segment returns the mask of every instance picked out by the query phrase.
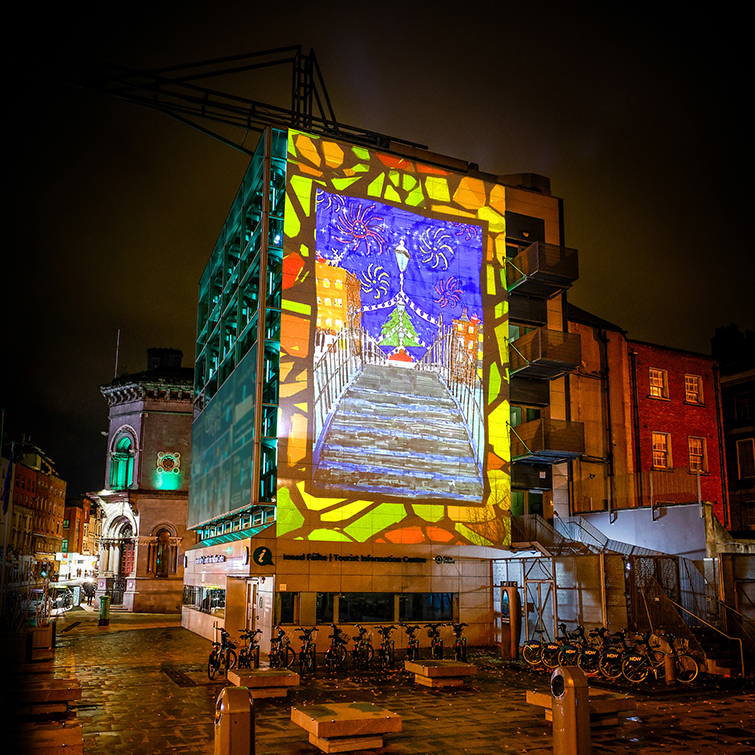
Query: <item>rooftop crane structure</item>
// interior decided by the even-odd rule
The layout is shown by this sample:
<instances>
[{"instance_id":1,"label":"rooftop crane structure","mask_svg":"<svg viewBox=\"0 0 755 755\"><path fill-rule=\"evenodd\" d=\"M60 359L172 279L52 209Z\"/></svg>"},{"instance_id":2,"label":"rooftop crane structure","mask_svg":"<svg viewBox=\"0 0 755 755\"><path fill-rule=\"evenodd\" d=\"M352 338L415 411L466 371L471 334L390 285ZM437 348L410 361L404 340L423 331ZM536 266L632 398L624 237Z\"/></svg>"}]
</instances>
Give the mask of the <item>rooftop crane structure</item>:
<instances>
[{"instance_id":1,"label":"rooftop crane structure","mask_svg":"<svg viewBox=\"0 0 755 755\"><path fill-rule=\"evenodd\" d=\"M108 63L99 63L86 72L57 65L50 73L53 78L64 83L103 93L160 112L203 132L248 155L254 151L222 135L216 128L222 125L243 129L245 135L250 131L263 131L266 126L301 129L316 134L332 136L373 148L390 149L392 144L419 149L427 149L424 145L341 123L336 119L314 50L304 55L301 44L143 71ZM265 103L211 86L222 77L261 69L287 65L291 66L291 107L287 108Z\"/></svg>"}]
</instances>

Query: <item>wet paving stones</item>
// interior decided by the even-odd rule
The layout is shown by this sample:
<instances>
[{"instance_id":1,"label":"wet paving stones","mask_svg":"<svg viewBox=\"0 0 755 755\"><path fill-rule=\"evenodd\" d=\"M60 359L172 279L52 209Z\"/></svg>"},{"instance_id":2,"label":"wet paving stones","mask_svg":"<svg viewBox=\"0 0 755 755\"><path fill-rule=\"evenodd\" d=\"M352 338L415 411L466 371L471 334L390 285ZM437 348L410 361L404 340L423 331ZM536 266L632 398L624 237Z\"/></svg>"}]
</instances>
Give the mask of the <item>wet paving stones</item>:
<instances>
[{"instance_id":1,"label":"wet paving stones","mask_svg":"<svg viewBox=\"0 0 755 755\"><path fill-rule=\"evenodd\" d=\"M205 671L210 642L180 627L179 616L113 615L110 628L98 628L96 614L70 611L59 625L54 673L61 677L72 675L80 679L83 693L77 716L83 726L86 755L180 753L184 755L211 755L214 751L214 710L225 680L209 680ZM288 699L262 699L255 702L256 755L315 755L319 752L290 718L290 704L315 704L325 702L373 702L403 716L403 731L385 737L384 755L487 755L498 752L552 755L552 732L540 709L525 703L525 690L546 687L549 679L498 659L494 651L472 654L479 673L461 688L438 690L416 686L411 676L397 670L391 673L329 674L322 668L289 693ZM637 688L638 710L618 726L592 730L592 755L631 755L657 753L681 755L751 755L755 750L754 714L755 685L733 682L704 682L694 689ZM59 631L75 621L80 622L66 631Z\"/></svg>"}]
</instances>

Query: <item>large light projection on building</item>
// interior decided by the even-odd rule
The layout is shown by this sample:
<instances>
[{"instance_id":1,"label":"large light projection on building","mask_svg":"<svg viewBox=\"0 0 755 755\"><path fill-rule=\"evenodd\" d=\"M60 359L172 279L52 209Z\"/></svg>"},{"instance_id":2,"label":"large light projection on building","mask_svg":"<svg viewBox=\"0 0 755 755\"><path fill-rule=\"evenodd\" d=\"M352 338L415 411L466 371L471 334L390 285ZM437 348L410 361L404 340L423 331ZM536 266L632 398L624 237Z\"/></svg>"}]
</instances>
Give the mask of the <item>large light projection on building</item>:
<instances>
[{"instance_id":1,"label":"large light projection on building","mask_svg":"<svg viewBox=\"0 0 755 755\"><path fill-rule=\"evenodd\" d=\"M501 261L505 256L503 187L420 163L293 131L289 133L282 307L278 476L278 536L318 540L500 544L508 543L509 459L506 365L507 308Z\"/></svg>"}]
</instances>

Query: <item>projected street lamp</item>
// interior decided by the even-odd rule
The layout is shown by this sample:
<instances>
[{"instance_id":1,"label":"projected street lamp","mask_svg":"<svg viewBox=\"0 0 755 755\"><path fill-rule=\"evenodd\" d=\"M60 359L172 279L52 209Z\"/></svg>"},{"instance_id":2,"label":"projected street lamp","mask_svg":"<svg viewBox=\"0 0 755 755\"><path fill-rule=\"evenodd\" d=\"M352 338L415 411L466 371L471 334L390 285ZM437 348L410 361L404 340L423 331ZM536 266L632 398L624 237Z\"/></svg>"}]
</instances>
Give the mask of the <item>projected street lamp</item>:
<instances>
[{"instance_id":1,"label":"projected street lamp","mask_svg":"<svg viewBox=\"0 0 755 755\"><path fill-rule=\"evenodd\" d=\"M402 287L403 289L403 274L408 265L410 255L404 243L406 239L401 238L398 245L395 247L394 252L401 275Z\"/></svg>"}]
</instances>

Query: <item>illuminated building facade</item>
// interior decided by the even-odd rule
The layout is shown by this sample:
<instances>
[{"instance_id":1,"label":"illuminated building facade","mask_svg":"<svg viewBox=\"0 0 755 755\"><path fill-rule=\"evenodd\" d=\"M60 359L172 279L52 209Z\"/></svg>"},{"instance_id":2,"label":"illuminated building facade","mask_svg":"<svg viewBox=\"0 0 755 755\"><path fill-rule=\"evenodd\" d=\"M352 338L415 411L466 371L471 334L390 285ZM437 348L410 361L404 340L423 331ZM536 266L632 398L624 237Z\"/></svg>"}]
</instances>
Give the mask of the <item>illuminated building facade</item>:
<instances>
[{"instance_id":1,"label":"illuminated building facade","mask_svg":"<svg viewBox=\"0 0 755 755\"><path fill-rule=\"evenodd\" d=\"M210 638L219 623L234 632L246 626L260 627L267 641L274 625L464 620L471 643L493 641L492 559L508 552L512 504L537 488L541 508L553 509L553 468L566 477L569 461L583 453L583 427L570 420L563 376L579 364L579 339L566 332L565 291L577 277L576 252L562 247L561 201L551 195L548 179L527 174L501 177L480 173L474 165L393 143L374 149L332 137L267 127L200 281L189 523L200 539L187 553L183 625Z\"/></svg>"},{"instance_id":2,"label":"illuminated building facade","mask_svg":"<svg viewBox=\"0 0 755 755\"><path fill-rule=\"evenodd\" d=\"M39 577L42 572L53 578L59 570L55 554L60 551L62 539L62 528L65 503L66 482L59 478L48 459L33 447L22 444L11 469L12 489L7 513L0 512L0 526L5 534L5 517L10 517L8 531L7 583L22 582ZM3 460L3 480L7 471L8 460Z\"/></svg>"},{"instance_id":3,"label":"illuminated building facade","mask_svg":"<svg viewBox=\"0 0 755 755\"><path fill-rule=\"evenodd\" d=\"M148 370L116 378L100 388L109 405L108 451L105 489L87 495L102 511L97 595L110 594L112 605L139 612L179 612L183 587L184 549L196 539L186 526L191 444L193 369L181 367L182 352L172 349L148 349Z\"/></svg>"}]
</instances>

